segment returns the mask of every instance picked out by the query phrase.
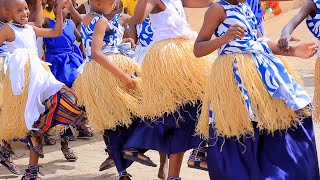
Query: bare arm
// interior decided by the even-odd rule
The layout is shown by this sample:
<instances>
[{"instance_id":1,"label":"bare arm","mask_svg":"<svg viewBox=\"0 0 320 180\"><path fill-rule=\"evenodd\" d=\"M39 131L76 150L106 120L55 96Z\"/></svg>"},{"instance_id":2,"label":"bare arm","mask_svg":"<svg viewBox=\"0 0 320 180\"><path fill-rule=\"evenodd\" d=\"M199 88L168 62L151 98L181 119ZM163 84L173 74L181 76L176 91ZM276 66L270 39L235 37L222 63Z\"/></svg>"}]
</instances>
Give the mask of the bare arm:
<instances>
[{"instance_id":1,"label":"bare arm","mask_svg":"<svg viewBox=\"0 0 320 180\"><path fill-rule=\"evenodd\" d=\"M1 29L0 30L0 45L7 41L10 42L15 40L15 38L14 31L7 25L3 25Z\"/></svg>"},{"instance_id":2,"label":"bare arm","mask_svg":"<svg viewBox=\"0 0 320 180\"><path fill-rule=\"evenodd\" d=\"M183 6L189 8L202 8L209 7L215 2L212 0L182 0Z\"/></svg>"},{"instance_id":3,"label":"bare arm","mask_svg":"<svg viewBox=\"0 0 320 180\"><path fill-rule=\"evenodd\" d=\"M68 8L69 13L70 13L74 23L77 25L80 24L85 14L84 12L84 14L80 14L74 7L72 4L73 3L69 0L67 8Z\"/></svg>"},{"instance_id":4,"label":"bare arm","mask_svg":"<svg viewBox=\"0 0 320 180\"><path fill-rule=\"evenodd\" d=\"M211 39L213 34L219 25L223 22L226 17L226 14L222 6L218 4L213 4L207 11L205 15L203 24L198 36L195 42L194 49L194 54L196 57L200 57L205 56L213 52L217 49L226 44L230 42L235 38L241 38L243 37L245 33L245 29L243 27L236 24L230 27L227 33L220 37L215 38Z\"/></svg>"},{"instance_id":5,"label":"bare arm","mask_svg":"<svg viewBox=\"0 0 320 180\"><path fill-rule=\"evenodd\" d=\"M108 57L103 54L102 51L103 42L103 38L108 27L107 22L108 24L108 20L104 18L101 18L96 24L92 39L92 45L91 50L92 58L102 66L112 73L112 74L120 79L124 84L127 88L134 88L134 86L132 82L131 77L125 73L111 62L108 58Z\"/></svg>"},{"instance_id":6,"label":"bare arm","mask_svg":"<svg viewBox=\"0 0 320 180\"><path fill-rule=\"evenodd\" d=\"M299 40L294 38L292 39L291 35L295 29L308 15L315 16L315 14L317 10L316 6L313 1L309 1L305 2L298 14L295 15L287 24L283 29L282 32L281 37L278 42L278 44L280 48L282 51L286 51L288 49L289 43L290 40L299 41Z\"/></svg>"},{"instance_id":7,"label":"bare arm","mask_svg":"<svg viewBox=\"0 0 320 180\"><path fill-rule=\"evenodd\" d=\"M134 16L132 17L130 21L130 25L132 25L141 24L143 22L146 17L148 17L150 13L154 10L157 5L157 2L160 0L139 0L137 4L134 12Z\"/></svg>"},{"instance_id":8,"label":"bare arm","mask_svg":"<svg viewBox=\"0 0 320 180\"><path fill-rule=\"evenodd\" d=\"M36 3L35 19L35 22L34 20L33 25L38 27L42 27L43 21L43 13L42 4L42 0L37 0Z\"/></svg>"},{"instance_id":9,"label":"bare arm","mask_svg":"<svg viewBox=\"0 0 320 180\"><path fill-rule=\"evenodd\" d=\"M63 20L62 13L62 9L64 5L64 1L62 1L58 4L57 11L57 16L55 25L53 29L45 28L39 28L35 26L33 26L33 28L36 34L36 36L41 37L45 37L49 38L53 37L57 37L61 36L62 32Z\"/></svg>"}]
</instances>

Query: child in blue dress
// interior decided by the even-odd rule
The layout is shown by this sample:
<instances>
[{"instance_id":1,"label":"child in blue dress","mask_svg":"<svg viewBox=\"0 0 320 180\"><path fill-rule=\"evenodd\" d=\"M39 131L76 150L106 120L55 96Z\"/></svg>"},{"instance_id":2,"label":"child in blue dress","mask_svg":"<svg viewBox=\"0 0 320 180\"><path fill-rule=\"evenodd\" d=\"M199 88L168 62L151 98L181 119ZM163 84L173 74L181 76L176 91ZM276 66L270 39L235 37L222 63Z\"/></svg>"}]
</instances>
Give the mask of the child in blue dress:
<instances>
[{"instance_id":1,"label":"child in blue dress","mask_svg":"<svg viewBox=\"0 0 320 180\"><path fill-rule=\"evenodd\" d=\"M308 58L314 55L317 48L314 43L308 43L289 48L286 52L281 51L277 44L264 39L259 31L256 18L247 3L242 0L225 0L217 3L210 7L207 11L203 25L195 44L194 53L198 58L219 49L219 56L213 64L209 78L209 84L205 94L203 107L198 129L202 134L208 138L208 168L211 179L224 179L228 180L237 179L319 179L317 153L315 144L313 124L311 116L310 99L303 87L287 72L283 64L274 54ZM214 119L209 125L209 111L210 103L213 107ZM213 33L217 38L211 39Z\"/></svg>"}]
</instances>

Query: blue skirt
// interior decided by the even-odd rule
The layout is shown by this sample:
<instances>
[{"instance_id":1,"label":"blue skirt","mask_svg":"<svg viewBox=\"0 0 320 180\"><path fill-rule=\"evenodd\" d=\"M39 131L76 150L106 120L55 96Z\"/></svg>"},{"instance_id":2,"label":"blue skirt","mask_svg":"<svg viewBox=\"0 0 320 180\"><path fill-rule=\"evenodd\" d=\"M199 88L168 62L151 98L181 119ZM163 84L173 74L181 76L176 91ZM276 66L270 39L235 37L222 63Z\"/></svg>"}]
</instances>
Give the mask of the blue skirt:
<instances>
[{"instance_id":1,"label":"blue skirt","mask_svg":"<svg viewBox=\"0 0 320 180\"><path fill-rule=\"evenodd\" d=\"M108 140L108 142L106 142L108 151L113 158L115 162L118 172L120 172L125 170L134 162L123 158L122 153L124 149L124 146L128 139L136 129L138 122L136 119L128 128L122 126L118 126L115 130L105 130L104 133Z\"/></svg>"},{"instance_id":2,"label":"blue skirt","mask_svg":"<svg viewBox=\"0 0 320 180\"><path fill-rule=\"evenodd\" d=\"M172 114L166 114L162 117L154 120L146 120L139 122L139 123L136 129L125 145L125 149L133 148L141 150L155 150L161 153L168 154L174 154L184 152L188 150L198 146L201 142L201 138L195 134L195 128L198 117L200 112L199 111L201 108L201 104L199 101L196 105L192 105L188 104L183 106L179 110Z\"/></svg>"},{"instance_id":3,"label":"blue skirt","mask_svg":"<svg viewBox=\"0 0 320 180\"><path fill-rule=\"evenodd\" d=\"M254 138L250 137L241 138L240 141L234 138L228 139L224 139L220 137L216 138L209 139L208 157L207 157L210 179L214 180L218 179L229 180L263 180L267 179L274 180L299 180L303 179L308 180L320 180L319 175L317 154L314 133L312 118L310 117L305 119L303 123L296 128L276 132L274 135L261 133L256 127ZM215 133L213 128L210 128L210 137L214 137Z\"/></svg>"}]
</instances>

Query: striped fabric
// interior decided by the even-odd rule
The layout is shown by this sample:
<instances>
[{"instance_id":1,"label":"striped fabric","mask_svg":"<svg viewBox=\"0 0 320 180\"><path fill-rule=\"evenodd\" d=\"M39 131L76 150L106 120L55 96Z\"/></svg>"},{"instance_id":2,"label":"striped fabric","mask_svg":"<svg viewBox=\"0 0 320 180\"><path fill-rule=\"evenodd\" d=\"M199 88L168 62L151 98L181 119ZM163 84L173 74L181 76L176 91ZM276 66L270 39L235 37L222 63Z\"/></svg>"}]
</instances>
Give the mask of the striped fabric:
<instances>
[{"instance_id":1,"label":"striped fabric","mask_svg":"<svg viewBox=\"0 0 320 180\"><path fill-rule=\"evenodd\" d=\"M78 124L87 118L86 113L77 106L77 98L72 90L66 86L62 86L64 87L57 93L44 102L45 108L46 109L44 113L40 116L39 120L35 123L34 128L38 128L40 133L47 133L50 129L56 125L66 125Z\"/></svg>"}]
</instances>

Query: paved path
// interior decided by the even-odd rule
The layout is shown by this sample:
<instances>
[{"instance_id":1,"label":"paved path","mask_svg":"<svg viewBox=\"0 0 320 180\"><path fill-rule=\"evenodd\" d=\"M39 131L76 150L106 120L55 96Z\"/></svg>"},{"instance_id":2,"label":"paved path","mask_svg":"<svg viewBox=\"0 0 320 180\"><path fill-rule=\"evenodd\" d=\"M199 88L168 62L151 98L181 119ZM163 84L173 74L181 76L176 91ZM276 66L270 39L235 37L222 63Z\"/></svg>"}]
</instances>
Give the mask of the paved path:
<instances>
[{"instance_id":1,"label":"paved path","mask_svg":"<svg viewBox=\"0 0 320 180\"><path fill-rule=\"evenodd\" d=\"M45 148L45 158L40 161L40 164L44 167L43 172L46 174L44 179L51 180L86 180L90 179L95 180L100 180L104 179L111 180L117 180L118 178L115 168L104 172L99 172L98 168L100 164L106 157L104 150L105 146L100 136L98 134L97 137L91 140L80 140L71 143L80 158L76 163L66 162L60 150L59 145ZM294 58L289 58L290 62L295 70L302 76L309 94L313 96L313 83L314 75L313 73L315 58L308 60L302 60ZM281 29L291 16L292 17L298 10L294 10L266 22L265 23L266 31L270 38L276 40L280 36ZM134 180L156 180L158 169L143 166L136 163L127 171L132 174ZM207 180L209 178L206 172L187 168L186 163L187 158L190 152L186 152L182 169L181 176L184 180ZM22 171L23 171L28 163L27 151L24 146L17 151L18 156L23 156L15 161ZM295 34L300 38L304 40L313 40L312 35L307 30L304 24L298 28ZM0 165L0 179L11 179L13 180L20 179L16 176L12 176ZM146 154L156 161L157 163L159 158L156 152L151 151ZM316 127L316 135L318 140L320 137L320 129ZM15 146L22 146L18 144Z\"/></svg>"}]
</instances>

